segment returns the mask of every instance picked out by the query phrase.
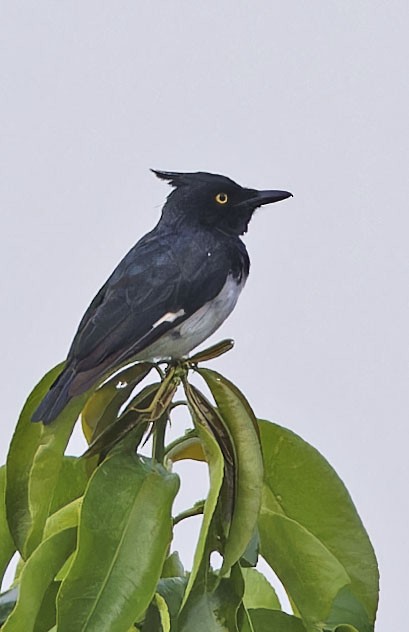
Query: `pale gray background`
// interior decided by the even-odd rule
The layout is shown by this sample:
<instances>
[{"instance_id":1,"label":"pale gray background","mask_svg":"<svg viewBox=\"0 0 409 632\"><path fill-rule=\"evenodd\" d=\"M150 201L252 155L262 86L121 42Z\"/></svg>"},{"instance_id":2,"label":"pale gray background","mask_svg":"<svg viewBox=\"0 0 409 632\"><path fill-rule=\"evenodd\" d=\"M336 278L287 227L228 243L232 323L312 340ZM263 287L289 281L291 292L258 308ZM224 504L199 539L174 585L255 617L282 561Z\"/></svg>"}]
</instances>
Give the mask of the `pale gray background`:
<instances>
[{"instance_id":1,"label":"pale gray background","mask_svg":"<svg viewBox=\"0 0 409 632\"><path fill-rule=\"evenodd\" d=\"M234 314L213 340L226 336L236 338L236 349L214 364L245 390L257 413L290 427L321 450L343 478L355 501L377 551L382 577L378 631L404 629L408 582L407 418L408 406L408 112L408 3L367 0L182 2L32 1L3 0L0 5L1 57L1 297L2 461L20 408L29 390L47 369L63 359L82 312L114 266L139 236L156 222L167 188L150 174L147 167L178 170L206 170L225 173L244 185L293 190L295 198L259 211L245 239L252 259L251 277ZM185 560L190 559L194 534L187 528L177 540ZM194 499L196 469L188 469L187 494ZM203 471L199 470L197 486L203 489ZM72 450L82 449L78 438Z\"/></svg>"}]
</instances>

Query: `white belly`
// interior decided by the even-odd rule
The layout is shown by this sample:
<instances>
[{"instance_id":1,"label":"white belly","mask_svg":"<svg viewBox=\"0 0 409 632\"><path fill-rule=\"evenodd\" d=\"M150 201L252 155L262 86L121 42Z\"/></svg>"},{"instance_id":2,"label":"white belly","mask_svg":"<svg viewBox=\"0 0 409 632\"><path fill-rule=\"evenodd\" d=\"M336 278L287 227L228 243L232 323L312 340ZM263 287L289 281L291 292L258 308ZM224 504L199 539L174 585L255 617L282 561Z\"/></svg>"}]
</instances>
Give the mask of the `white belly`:
<instances>
[{"instance_id":1,"label":"white belly","mask_svg":"<svg viewBox=\"0 0 409 632\"><path fill-rule=\"evenodd\" d=\"M138 354L136 359L143 360L179 359L185 356L193 349L205 340L218 329L234 308L245 282L245 278L239 283L230 275L219 295L204 305L188 319L164 335L157 341Z\"/></svg>"}]
</instances>

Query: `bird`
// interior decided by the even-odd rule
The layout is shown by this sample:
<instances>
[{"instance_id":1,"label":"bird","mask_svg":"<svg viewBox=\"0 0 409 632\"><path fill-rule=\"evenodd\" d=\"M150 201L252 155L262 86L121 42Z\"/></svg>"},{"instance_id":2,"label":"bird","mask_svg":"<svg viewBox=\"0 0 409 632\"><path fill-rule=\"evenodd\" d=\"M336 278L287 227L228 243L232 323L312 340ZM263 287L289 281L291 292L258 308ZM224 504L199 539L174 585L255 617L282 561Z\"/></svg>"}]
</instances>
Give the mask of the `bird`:
<instances>
[{"instance_id":1,"label":"bird","mask_svg":"<svg viewBox=\"0 0 409 632\"><path fill-rule=\"evenodd\" d=\"M153 173L173 187L166 199L157 225L136 243L120 262L90 304L81 320L68 353L64 367L32 415L32 421L47 425L55 420L71 399L84 393L125 364L140 361L176 361L184 358L218 329L233 310L249 274L250 262L246 247L241 237L245 233L256 208L293 196L288 191L245 188L226 176L204 172L183 173L151 169Z\"/></svg>"}]
</instances>

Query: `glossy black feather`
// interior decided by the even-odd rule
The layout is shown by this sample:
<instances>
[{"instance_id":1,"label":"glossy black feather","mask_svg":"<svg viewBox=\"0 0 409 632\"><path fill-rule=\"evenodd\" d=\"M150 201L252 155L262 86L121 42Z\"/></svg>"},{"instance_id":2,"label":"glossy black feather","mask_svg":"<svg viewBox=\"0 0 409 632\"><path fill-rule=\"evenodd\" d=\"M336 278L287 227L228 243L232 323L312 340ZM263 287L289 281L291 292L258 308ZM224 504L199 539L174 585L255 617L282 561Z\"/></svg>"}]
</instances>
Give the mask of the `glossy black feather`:
<instances>
[{"instance_id":1,"label":"glossy black feather","mask_svg":"<svg viewBox=\"0 0 409 632\"><path fill-rule=\"evenodd\" d=\"M168 180L175 188L167 198L158 225L137 243L122 260L93 300L82 318L68 354L65 369L52 386L32 417L33 421L52 422L71 398L82 393L127 361L149 359L151 345L158 341L166 346L160 347L163 360L167 358L168 332L180 336L179 324L197 322L202 307L215 301L216 308L205 318L217 318L200 330L200 341L185 328L184 349L192 349L214 330L231 311L249 271L249 260L245 246L239 237L246 229L256 207L291 195L280 191L258 192L252 189L244 189L230 179L219 175L204 173L183 174L172 172L154 172L162 179ZM233 279L233 294L229 294L224 307L218 307L227 279ZM220 191L229 203L221 204L217 202ZM165 319L169 313L179 315L174 319Z\"/></svg>"},{"instance_id":2,"label":"glossy black feather","mask_svg":"<svg viewBox=\"0 0 409 632\"><path fill-rule=\"evenodd\" d=\"M177 324L188 318L204 304L216 297L222 288L229 273L238 278L248 272L248 256L243 244L236 238L224 235L215 237L211 231L203 229L189 233L189 239L183 233L160 230L145 236L123 259L96 297L82 319L68 355L68 363L74 362L78 371L86 371L113 356L121 362L136 354ZM167 312L177 312L184 309L185 314L172 323L165 323L153 329L154 324Z\"/></svg>"}]
</instances>

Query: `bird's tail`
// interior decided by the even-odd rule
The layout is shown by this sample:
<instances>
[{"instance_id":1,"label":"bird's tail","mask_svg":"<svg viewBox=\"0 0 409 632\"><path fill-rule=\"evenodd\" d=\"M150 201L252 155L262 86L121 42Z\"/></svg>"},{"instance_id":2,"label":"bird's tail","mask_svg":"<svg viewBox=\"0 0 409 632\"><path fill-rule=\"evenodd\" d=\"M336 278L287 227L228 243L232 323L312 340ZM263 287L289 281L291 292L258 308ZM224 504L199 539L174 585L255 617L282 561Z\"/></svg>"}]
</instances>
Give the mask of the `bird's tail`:
<instances>
[{"instance_id":1,"label":"bird's tail","mask_svg":"<svg viewBox=\"0 0 409 632\"><path fill-rule=\"evenodd\" d=\"M60 413L66 405L72 396L69 391L72 383L76 375L75 369L69 368L64 370L57 378L33 414L31 420L34 422L39 422L41 421L46 425L50 424Z\"/></svg>"}]
</instances>

